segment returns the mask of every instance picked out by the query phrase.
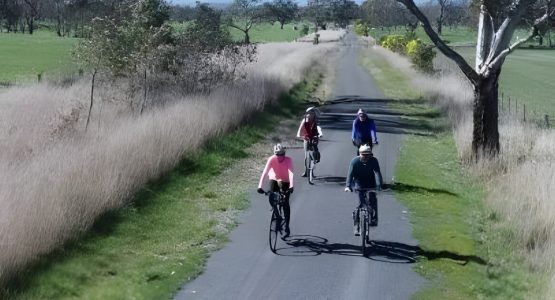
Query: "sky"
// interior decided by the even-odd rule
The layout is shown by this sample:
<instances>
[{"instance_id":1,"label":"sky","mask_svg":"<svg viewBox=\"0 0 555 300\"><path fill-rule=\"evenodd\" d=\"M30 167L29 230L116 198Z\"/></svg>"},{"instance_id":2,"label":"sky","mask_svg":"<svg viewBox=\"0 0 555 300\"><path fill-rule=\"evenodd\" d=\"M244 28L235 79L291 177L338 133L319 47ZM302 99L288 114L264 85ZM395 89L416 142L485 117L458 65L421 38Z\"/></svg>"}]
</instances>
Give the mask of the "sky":
<instances>
[{"instance_id":1,"label":"sky","mask_svg":"<svg viewBox=\"0 0 555 300\"><path fill-rule=\"evenodd\" d=\"M195 6L197 0L169 0L167 1L173 4ZM230 3L233 1L231 0L203 0L200 2L217 3ZM304 5L306 4L306 0L297 0L296 2L300 5ZM360 4L365 0L355 0L356 3ZM265 3L265 0L261 1Z\"/></svg>"}]
</instances>

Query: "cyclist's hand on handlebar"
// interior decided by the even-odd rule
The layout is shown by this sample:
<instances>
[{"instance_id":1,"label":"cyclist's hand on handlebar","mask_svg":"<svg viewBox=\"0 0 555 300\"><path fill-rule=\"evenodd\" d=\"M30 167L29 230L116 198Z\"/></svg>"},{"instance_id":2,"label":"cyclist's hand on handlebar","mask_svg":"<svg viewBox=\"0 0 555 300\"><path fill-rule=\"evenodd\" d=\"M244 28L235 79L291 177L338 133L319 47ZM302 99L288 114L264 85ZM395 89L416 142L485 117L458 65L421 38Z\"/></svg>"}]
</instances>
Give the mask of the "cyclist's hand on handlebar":
<instances>
[{"instance_id":1,"label":"cyclist's hand on handlebar","mask_svg":"<svg viewBox=\"0 0 555 300\"><path fill-rule=\"evenodd\" d=\"M288 189L288 193L291 194L293 193L294 189L295 188L291 187Z\"/></svg>"},{"instance_id":2,"label":"cyclist's hand on handlebar","mask_svg":"<svg viewBox=\"0 0 555 300\"><path fill-rule=\"evenodd\" d=\"M352 188L348 187L345 187L345 192L352 192Z\"/></svg>"},{"instance_id":3,"label":"cyclist's hand on handlebar","mask_svg":"<svg viewBox=\"0 0 555 300\"><path fill-rule=\"evenodd\" d=\"M377 145L379 144L377 140L373 140L375 141L373 143Z\"/></svg>"},{"instance_id":4,"label":"cyclist's hand on handlebar","mask_svg":"<svg viewBox=\"0 0 555 300\"><path fill-rule=\"evenodd\" d=\"M357 144L355 140L352 140L353 145L354 145L356 148Z\"/></svg>"},{"instance_id":5,"label":"cyclist's hand on handlebar","mask_svg":"<svg viewBox=\"0 0 555 300\"><path fill-rule=\"evenodd\" d=\"M257 191L259 194L264 194L265 192L262 188L258 188Z\"/></svg>"}]
</instances>

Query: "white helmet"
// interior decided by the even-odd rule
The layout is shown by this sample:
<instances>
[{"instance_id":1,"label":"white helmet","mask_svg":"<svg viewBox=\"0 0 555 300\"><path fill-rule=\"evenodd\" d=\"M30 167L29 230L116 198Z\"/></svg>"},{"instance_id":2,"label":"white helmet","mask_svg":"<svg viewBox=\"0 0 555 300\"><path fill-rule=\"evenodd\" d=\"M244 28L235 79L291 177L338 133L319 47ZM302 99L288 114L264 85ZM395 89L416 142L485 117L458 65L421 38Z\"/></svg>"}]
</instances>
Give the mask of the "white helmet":
<instances>
[{"instance_id":1,"label":"white helmet","mask_svg":"<svg viewBox=\"0 0 555 300\"><path fill-rule=\"evenodd\" d=\"M314 106L313 106L306 108L306 112L307 114L310 113L314 113L316 117L319 117L320 115L320 110Z\"/></svg>"},{"instance_id":2,"label":"white helmet","mask_svg":"<svg viewBox=\"0 0 555 300\"><path fill-rule=\"evenodd\" d=\"M364 144L360 146L359 151L360 154L372 154L372 150L371 146L367 145L368 144Z\"/></svg>"},{"instance_id":3,"label":"white helmet","mask_svg":"<svg viewBox=\"0 0 555 300\"><path fill-rule=\"evenodd\" d=\"M284 155L285 153L285 147L278 143L274 147L274 154L279 155Z\"/></svg>"}]
</instances>

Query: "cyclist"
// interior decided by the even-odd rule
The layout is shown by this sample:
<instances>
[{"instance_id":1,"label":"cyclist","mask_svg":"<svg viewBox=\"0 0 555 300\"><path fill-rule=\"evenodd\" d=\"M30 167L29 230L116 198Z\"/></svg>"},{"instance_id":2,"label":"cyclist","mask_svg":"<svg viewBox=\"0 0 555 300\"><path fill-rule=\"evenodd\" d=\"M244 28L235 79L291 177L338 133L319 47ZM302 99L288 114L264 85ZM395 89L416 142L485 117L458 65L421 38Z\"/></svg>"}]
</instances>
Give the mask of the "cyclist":
<instances>
[{"instance_id":1,"label":"cyclist","mask_svg":"<svg viewBox=\"0 0 555 300\"><path fill-rule=\"evenodd\" d=\"M375 213L371 218L370 222L370 226L377 226L378 217L377 204L377 200L375 190L383 185L383 180L380 169L378 160L372 155L372 148L368 145L362 145L359 149L360 155L353 158L350 163L346 183L345 192L349 192L353 190L353 185L354 185L359 197L359 203L353 212L354 224L354 234L358 236L360 232L358 221L359 221L358 208L362 207L365 203L364 199L368 193L369 204ZM379 182L376 181L376 175L377 173Z\"/></svg>"},{"instance_id":2,"label":"cyclist","mask_svg":"<svg viewBox=\"0 0 555 300\"><path fill-rule=\"evenodd\" d=\"M314 107L310 107L306 109L306 113L300 123L299 128L297 134L297 138L303 138L303 146L305 154L305 162L307 158L309 144L311 144L313 148L314 154L315 163L318 163L320 160L320 154L318 148L318 138L322 136L322 132L320 127L318 124L319 110ZM307 175L306 164L305 169L301 176L306 177Z\"/></svg>"},{"instance_id":3,"label":"cyclist","mask_svg":"<svg viewBox=\"0 0 555 300\"><path fill-rule=\"evenodd\" d=\"M361 107L357 113L357 118L353 121L352 130L352 141L353 145L357 148L357 156L359 155L358 148L364 144L369 144L371 148L373 143L378 144L376 129L375 123L373 119L369 118L365 111Z\"/></svg>"},{"instance_id":4,"label":"cyclist","mask_svg":"<svg viewBox=\"0 0 555 300\"><path fill-rule=\"evenodd\" d=\"M285 237L289 236L290 232L289 222L290 220L290 213L289 196L293 191L293 160L289 157L284 155L286 154L285 147L278 143L274 147L274 155L269 157L266 164L259 181L257 192L262 194L264 191L262 185L265 177L268 175L269 181L269 190L273 192L282 191L287 195L283 207L285 218ZM277 211L276 205L274 202L269 204Z\"/></svg>"}]
</instances>

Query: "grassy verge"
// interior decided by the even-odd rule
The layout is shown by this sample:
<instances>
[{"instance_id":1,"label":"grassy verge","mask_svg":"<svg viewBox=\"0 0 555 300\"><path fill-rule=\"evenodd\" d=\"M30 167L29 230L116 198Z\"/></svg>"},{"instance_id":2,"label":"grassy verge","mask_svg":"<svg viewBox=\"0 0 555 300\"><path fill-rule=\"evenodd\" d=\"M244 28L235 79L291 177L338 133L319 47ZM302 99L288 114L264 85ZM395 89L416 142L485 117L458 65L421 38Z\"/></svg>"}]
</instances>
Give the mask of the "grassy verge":
<instances>
[{"instance_id":1,"label":"grassy verge","mask_svg":"<svg viewBox=\"0 0 555 300\"><path fill-rule=\"evenodd\" d=\"M77 43L78 39L72 38L59 38L54 32L48 31L40 30L31 35L26 34L4 33L0 33L0 74L0 82L5 81L10 82L24 80L37 80L38 73L53 72L61 72L70 69L72 65L71 60L70 52L73 46Z\"/></svg>"},{"instance_id":2,"label":"grassy verge","mask_svg":"<svg viewBox=\"0 0 555 300\"><path fill-rule=\"evenodd\" d=\"M185 158L175 170L144 188L127 207L114 211L103 216L85 236L67 244L61 249L46 257L8 284L7 289L0 290L0 298L27 299L167 299L185 282L192 279L200 273L210 252L223 246L226 241L229 230L235 226L235 218L238 211L248 206L247 191L253 190L253 182L242 169L238 174L225 174L239 161L249 158L249 151L244 150L263 139L274 129L272 125L285 118L294 116L301 104L315 88L321 77L313 75L306 81L293 88L290 93L283 95L279 106L271 108L271 112L261 113L249 121L249 125L207 143L202 150Z\"/></svg>"},{"instance_id":3,"label":"grassy verge","mask_svg":"<svg viewBox=\"0 0 555 300\"><path fill-rule=\"evenodd\" d=\"M471 177L467 176L459 162L454 141L450 132L445 130L433 132L428 136L410 136L403 145L395 176L396 180L394 189L399 200L410 209L414 236L418 241L422 251L419 261L415 266L415 270L429 281L428 285L413 298L418 299L528 299L537 297L543 282L543 278L529 270L523 260L504 247L511 233L511 228L502 228L495 215L485 207L482 200L485 195L484 186ZM446 122L437 120L439 116L432 114L435 110L419 100L419 94L408 82L404 75L390 66L383 60L376 59L376 54L368 50L362 59L363 64L369 69L386 96L403 101L393 101L392 107L409 115L416 115L415 122Z\"/></svg>"}]
</instances>

